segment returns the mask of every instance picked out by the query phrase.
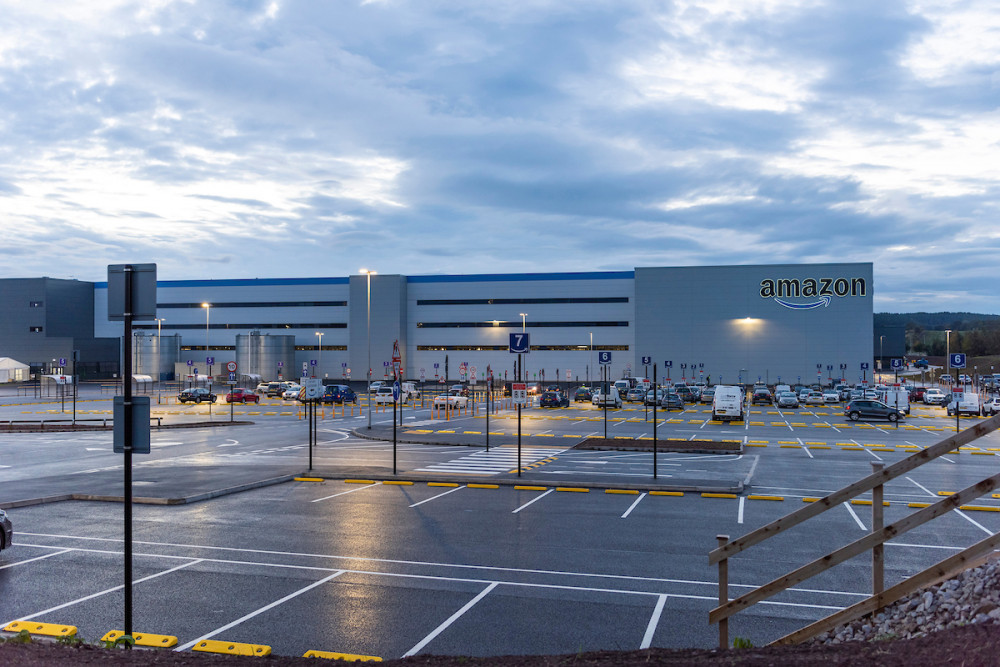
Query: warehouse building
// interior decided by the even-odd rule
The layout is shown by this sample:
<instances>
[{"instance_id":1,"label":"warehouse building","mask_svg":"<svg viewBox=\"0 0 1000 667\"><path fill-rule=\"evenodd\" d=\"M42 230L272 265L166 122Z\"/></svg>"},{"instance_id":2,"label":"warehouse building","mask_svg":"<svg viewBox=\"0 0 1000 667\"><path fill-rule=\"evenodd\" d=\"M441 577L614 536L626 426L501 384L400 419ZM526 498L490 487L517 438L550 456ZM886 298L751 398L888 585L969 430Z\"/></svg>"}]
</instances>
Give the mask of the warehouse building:
<instances>
[{"instance_id":1,"label":"warehouse building","mask_svg":"<svg viewBox=\"0 0 1000 667\"><path fill-rule=\"evenodd\" d=\"M599 378L602 357L608 357L611 376L650 375L655 364L659 378L722 381L809 382L844 376L850 381L871 375L873 348L872 264L840 263L698 267L656 267L604 272L403 276L378 273L326 278L160 281L157 285L157 320L134 323L134 371L165 379L220 374L224 363L237 361L239 379L292 379L305 374L330 379L363 379L369 366L374 380L390 376L396 346L407 380L483 380L489 368L495 377L513 379L514 357L508 350L509 334L522 331L530 335L530 351L523 360L527 380L582 382ZM121 340L123 324L107 320L107 283L81 283L90 286L93 307L91 341Z\"/></svg>"}]
</instances>

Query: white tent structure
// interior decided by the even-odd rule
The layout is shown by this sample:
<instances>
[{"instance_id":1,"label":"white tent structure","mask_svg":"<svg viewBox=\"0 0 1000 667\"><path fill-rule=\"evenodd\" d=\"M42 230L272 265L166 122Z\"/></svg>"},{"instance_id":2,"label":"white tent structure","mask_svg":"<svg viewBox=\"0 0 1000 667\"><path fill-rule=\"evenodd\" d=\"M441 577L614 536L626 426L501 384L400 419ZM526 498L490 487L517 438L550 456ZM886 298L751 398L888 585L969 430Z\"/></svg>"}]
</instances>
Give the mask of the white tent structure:
<instances>
[{"instance_id":1,"label":"white tent structure","mask_svg":"<svg viewBox=\"0 0 1000 667\"><path fill-rule=\"evenodd\" d=\"M0 357L0 382L25 381L29 379L29 366L8 357Z\"/></svg>"}]
</instances>

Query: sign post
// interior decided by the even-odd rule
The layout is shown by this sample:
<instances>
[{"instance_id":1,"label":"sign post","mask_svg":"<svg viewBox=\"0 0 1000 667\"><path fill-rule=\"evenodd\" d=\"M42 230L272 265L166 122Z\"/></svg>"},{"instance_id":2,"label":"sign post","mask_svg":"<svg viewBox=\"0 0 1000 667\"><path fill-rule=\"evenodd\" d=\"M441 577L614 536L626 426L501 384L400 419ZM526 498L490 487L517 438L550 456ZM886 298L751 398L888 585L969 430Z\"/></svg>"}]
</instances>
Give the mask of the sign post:
<instances>
[{"instance_id":1,"label":"sign post","mask_svg":"<svg viewBox=\"0 0 1000 667\"><path fill-rule=\"evenodd\" d=\"M156 264L108 265L108 319L124 321L123 346L123 395L119 404L121 409L115 410L115 427L114 450L124 455L124 634L132 637L133 584L132 505L132 452L149 453L149 397L141 397L141 401L132 400L132 324L134 318L151 320L156 318ZM135 407L140 407L140 419L137 424ZM137 450L135 444L139 444L143 447Z\"/></svg>"},{"instance_id":2,"label":"sign post","mask_svg":"<svg viewBox=\"0 0 1000 667\"><path fill-rule=\"evenodd\" d=\"M526 383L522 382L514 382L511 386L511 393L513 402L517 405L518 413L518 472L517 472L519 478L521 475L521 407L526 404L527 396Z\"/></svg>"},{"instance_id":3,"label":"sign post","mask_svg":"<svg viewBox=\"0 0 1000 667\"><path fill-rule=\"evenodd\" d=\"M604 418L604 438L607 439L607 405L609 388L608 384L608 380L610 376L610 367L612 356L610 351L600 351L598 354L598 361L601 366L602 384L602 399Z\"/></svg>"},{"instance_id":4,"label":"sign post","mask_svg":"<svg viewBox=\"0 0 1000 667\"><path fill-rule=\"evenodd\" d=\"M515 332L509 334L509 353L517 354L517 360L515 378L519 381L523 381L523 354L530 353L530 335L525 332ZM518 437L517 441L518 445L518 477L521 477L521 410L526 401L526 384L521 383L516 386L520 386L523 392L521 402L518 403L516 399L518 416ZM514 395L512 385L512 396Z\"/></svg>"}]
</instances>

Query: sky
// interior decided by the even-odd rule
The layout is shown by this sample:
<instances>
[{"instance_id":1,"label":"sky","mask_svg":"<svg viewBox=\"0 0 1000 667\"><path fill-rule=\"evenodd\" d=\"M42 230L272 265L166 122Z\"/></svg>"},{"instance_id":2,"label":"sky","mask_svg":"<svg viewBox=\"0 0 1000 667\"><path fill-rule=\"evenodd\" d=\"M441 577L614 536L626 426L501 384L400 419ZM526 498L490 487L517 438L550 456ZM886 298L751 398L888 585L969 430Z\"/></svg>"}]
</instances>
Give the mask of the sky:
<instances>
[{"instance_id":1,"label":"sky","mask_svg":"<svg viewBox=\"0 0 1000 667\"><path fill-rule=\"evenodd\" d=\"M364 1L0 0L0 276L106 280L107 264L156 262L160 280L346 276L368 267L381 273L421 274L628 270L634 267L836 262L873 262L875 312L954 311L1000 313L996 276L1000 247L1000 13L992 0L737 0L654 2L619 0Z\"/></svg>"}]
</instances>

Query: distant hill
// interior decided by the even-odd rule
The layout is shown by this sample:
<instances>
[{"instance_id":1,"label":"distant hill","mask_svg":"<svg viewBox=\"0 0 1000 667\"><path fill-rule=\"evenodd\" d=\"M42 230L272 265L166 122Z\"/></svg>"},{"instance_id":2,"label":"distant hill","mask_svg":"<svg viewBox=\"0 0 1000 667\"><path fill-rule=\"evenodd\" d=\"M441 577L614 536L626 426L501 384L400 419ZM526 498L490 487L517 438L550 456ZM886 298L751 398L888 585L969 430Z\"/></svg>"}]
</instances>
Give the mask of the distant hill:
<instances>
[{"instance_id":1,"label":"distant hill","mask_svg":"<svg viewBox=\"0 0 1000 667\"><path fill-rule=\"evenodd\" d=\"M912 323L925 330L938 330L951 329L955 331L963 331L982 327L986 323L990 323L991 328L1000 324L1000 315L965 312L938 312L934 313L922 312L913 312L911 313L875 313L873 317L875 326L905 326Z\"/></svg>"}]
</instances>

